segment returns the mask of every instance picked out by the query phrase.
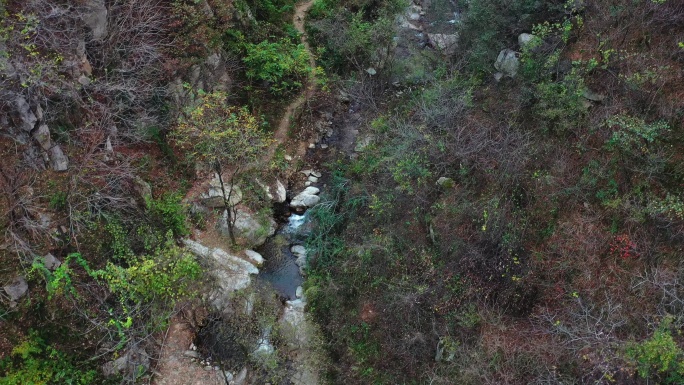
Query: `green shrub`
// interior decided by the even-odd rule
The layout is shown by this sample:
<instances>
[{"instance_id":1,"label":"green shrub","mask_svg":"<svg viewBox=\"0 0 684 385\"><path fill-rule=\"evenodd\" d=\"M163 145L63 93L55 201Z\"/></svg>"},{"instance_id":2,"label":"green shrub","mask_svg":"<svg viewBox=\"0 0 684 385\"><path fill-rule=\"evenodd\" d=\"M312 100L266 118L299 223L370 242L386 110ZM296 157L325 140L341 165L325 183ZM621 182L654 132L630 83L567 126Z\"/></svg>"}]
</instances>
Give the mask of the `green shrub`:
<instances>
[{"instance_id":1,"label":"green shrub","mask_svg":"<svg viewBox=\"0 0 684 385\"><path fill-rule=\"evenodd\" d=\"M672 321L672 317L667 317L655 331L652 337L640 343L634 344L627 349L627 356L636 366L639 374L642 378L649 379L660 379L665 384L681 384L684 380L684 351L676 343L670 331L670 326Z\"/></svg>"},{"instance_id":2,"label":"green shrub","mask_svg":"<svg viewBox=\"0 0 684 385\"><path fill-rule=\"evenodd\" d=\"M51 346L35 331L31 331L28 337L12 349L11 355L0 361L0 385L88 385L96 383L97 374L95 370L84 368L76 363L78 361Z\"/></svg>"},{"instance_id":3,"label":"green shrub","mask_svg":"<svg viewBox=\"0 0 684 385\"><path fill-rule=\"evenodd\" d=\"M606 143L607 149L620 152L631 155L643 155L648 154L652 147L663 135L669 131L669 125L663 121L658 121L650 124L646 123L643 119L626 115L617 115L607 119L607 125L613 129L612 136Z\"/></svg>"},{"instance_id":4,"label":"green shrub","mask_svg":"<svg viewBox=\"0 0 684 385\"><path fill-rule=\"evenodd\" d=\"M32 265L32 272L36 272L41 275L45 282L48 295L48 299L58 296L69 295L77 297L78 295L72 282L73 270L71 264L72 261L83 268L89 273L91 272L87 263L79 253L72 253L67 256L59 267L52 271L46 268L42 259L36 259Z\"/></svg>"},{"instance_id":5,"label":"green shrub","mask_svg":"<svg viewBox=\"0 0 684 385\"><path fill-rule=\"evenodd\" d=\"M459 26L460 46L464 53L463 57L469 70L478 73L489 73L494 71L493 64L500 50L510 46L516 35L511 34L510 31L530 31L532 26L560 15L563 10L563 1L509 0L487 0L469 1L463 0L459 2L465 10L463 20Z\"/></svg>"},{"instance_id":6,"label":"green shrub","mask_svg":"<svg viewBox=\"0 0 684 385\"><path fill-rule=\"evenodd\" d=\"M62 210L66 209L67 205L67 193L62 191L57 191L52 194L51 194L50 198L49 207L54 210Z\"/></svg>"},{"instance_id":7,"label":"green shrub","mask_svg":"<svg viewBox=\"0 0 684 385\"><path fill-rule=\"evenodd\" d=\"M415 194L416 189L427 184L427 179L432 175L424 159L417 155L411 155L397 161L395 165L391 169L392 176L401 190L409 194Z\"/></svg>"},{"instance_id":8,"label":"green shrub","mask_svg":"<svg viewBox=\"0 0 684 385\"><path fill-rule=\"evenodd\" d=\"M112 263L108 263L104 270L99 270L92 273L93 276L104 281L112 293L119 295L123 303L130 301L136 302L153 300L162 302L173 303L178 299L188 296L192 291L192 283L200 277L201 268L193 255L174 244L170 234L167 234L167 244L163 248L159 248L153 255L146 255L134 257L129 262L127 267L116 265Z\"/></svg>"},{"instance_id":9,"label":"green shrub","mask_svg":"<svg viewBox=\"0 0 684 385\"><path fill-rule=\"evenodd\" d=\"M263 41L258 44L246 43L246 56L242 59L247 67L246 75L249 79L268 82L270 91L275 94L280 94L286 91L296 89L302 86L302 82L311 70L309 66L309 55L303 44L295 45L286 39L282 39L278 42Z\"/></svg>"},{"instance_id":10,"label":"green shrub","mask_svg":"<svg viewBox=\"0 0 684 385\"><path fill-rule=\"evenodd\" d=\"M584 126L587 113L587 109L583 95L585 89L583 80L575 70L561 81L544 81L535 85L535 93L537 98L537 102L533 109L538 119L539 124L543 131L561 136L564 136L573 132L578 133Z\"/></svg>"},{"instance_id":11,"label":"green shrub","mask_svg":"<svg viewBox=\"0 0 684 385\"><path fill-rule=\"evenodd\" d=\"M189 232L186 221L185 208L182 202L182 194L178 193L168 193L157 199L151 198L146 201L148 211L152 217L153 222L157 221L162 224L164 230L168 230L172 231L175 237L186 236Z\"/></svg>"}]
</instances>

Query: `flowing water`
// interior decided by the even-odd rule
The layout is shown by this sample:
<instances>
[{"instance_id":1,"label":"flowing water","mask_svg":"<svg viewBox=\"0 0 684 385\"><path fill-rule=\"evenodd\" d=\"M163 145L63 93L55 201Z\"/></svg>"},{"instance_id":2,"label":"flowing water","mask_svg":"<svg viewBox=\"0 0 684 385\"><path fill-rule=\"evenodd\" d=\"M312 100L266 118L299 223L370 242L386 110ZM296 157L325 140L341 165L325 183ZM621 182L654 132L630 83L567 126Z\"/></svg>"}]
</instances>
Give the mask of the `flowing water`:
<instances>
[{"instance_id":1,"label":"flowing water","mask_svg":"<svg viewBox=\"0 0 684 385\"><path fill-rule=\"evenodd\" d=\"M265 261L257 278L258 282L270 285L283 297L288 300L292 300L296 298L296 288L302 285L303 279L298 266L295 262L297 258L290 251L291 246L298 244L302 244L307 234L310 222L308 212L306 212L302 215L293 214L288 217L288 222L279 229L275 236L269 238L263 246L257 250L264 257Z\"/></svg>"}]
</instances>

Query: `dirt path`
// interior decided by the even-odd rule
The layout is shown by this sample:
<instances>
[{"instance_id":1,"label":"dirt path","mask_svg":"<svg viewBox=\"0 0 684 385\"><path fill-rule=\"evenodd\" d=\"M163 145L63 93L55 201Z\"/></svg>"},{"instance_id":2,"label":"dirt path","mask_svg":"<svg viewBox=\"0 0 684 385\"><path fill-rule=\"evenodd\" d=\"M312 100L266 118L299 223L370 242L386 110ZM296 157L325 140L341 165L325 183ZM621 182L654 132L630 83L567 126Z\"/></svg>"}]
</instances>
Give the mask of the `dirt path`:
<instances>
[{"instance_id":1,"label":"dirt path","mask_svg":"<svg viewBox=\"0 0 684 385\"><path fill-rule=\"evenodd\" d=\"M282 117L274 134L274 143L268 151L266 160L270 162L274 155L277 147L286 143L289 129L290 129L291 121L295 111L300 107L312 96L315 89L315 61L304 29L304 25L306 14L313 4L315 0L308 0L308 1L296 4L293 22L296 30L301 33L301 41L309 55L309 64L311 71L307 80L304 88L298 97L288 105ZM306 149L305 145L300 144L297 151L297 156L303 156Z\"/></svg>"},{"instance_id":2,"label":"dirt path","mask_svg":"<svg viewBox=\"0 0 684 385\"><path fill-rule=\"evenodd\" d=\"M164 342L162 355L156 369L158 374L152 384L157 385L226 385L225 376L219 371L215 370L208 370L200 365L185 354L190 350L190 346L194 338L194 330L184 321L179 314L171 319L169 328Z\"/></svg>"}]
</instances>

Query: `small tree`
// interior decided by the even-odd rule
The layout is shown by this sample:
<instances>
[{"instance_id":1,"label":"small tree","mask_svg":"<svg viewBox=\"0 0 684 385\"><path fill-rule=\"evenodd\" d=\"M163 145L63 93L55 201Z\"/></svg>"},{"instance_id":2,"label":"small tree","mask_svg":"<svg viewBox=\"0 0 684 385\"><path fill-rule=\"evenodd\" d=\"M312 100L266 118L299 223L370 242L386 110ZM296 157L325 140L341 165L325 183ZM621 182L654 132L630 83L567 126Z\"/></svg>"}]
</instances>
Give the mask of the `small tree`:
<instances>
[{"instance_id":1,"label":"small tree","mask_svg":"<svg viewBox=\"0 0 684 385\"><path fill-rule=\"evenodd\" d=\"M205 93L200 90L198 103L194 106L189 108L181 115L173 133L175 140L187 151L187 155L193 159L208 163L218 175L224 202L228 214L227 221L231 243L236 244L233 227L235 221L234 208L230 204L235 178L243 171L249 168L259 160L262 153L270 143L267 133L261 129L261 121L244 107L228 106L226 103L227 95L222 92ZM227 194L222 173L227 170L231 170L229 182L231 187Z\"/></svg>"}]
</instances>

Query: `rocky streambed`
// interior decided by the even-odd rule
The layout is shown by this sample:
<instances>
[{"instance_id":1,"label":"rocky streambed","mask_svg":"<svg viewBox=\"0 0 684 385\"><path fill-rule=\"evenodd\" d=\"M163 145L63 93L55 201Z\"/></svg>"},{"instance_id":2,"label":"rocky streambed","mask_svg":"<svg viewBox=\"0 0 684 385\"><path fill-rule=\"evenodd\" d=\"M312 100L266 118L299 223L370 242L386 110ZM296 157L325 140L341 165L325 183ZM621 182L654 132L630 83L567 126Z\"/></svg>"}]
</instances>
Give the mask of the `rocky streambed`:
<instances>
[{"instance_id":1,"label":"rocky streambed","mask_svg":"<svg viewBox=\"0 0 684 385\"><path fill-rule=\"evenodd\" d=\"M193 239L184 239L185 247L200 259L207 268L215 283L212 289L203 295L210 306L208 310L220 322L223 313L227 318L235 317L237 311L251 316L254 306L254 292L265 290L278 298L281 308L275 323L262 326L260 336L247 353L257 362L277 357L286 357L288 376L293 384L314 385L318 383L320 369L315 363L320 361L312 352L317 351L314 339L316 328L305 313L306 301L302 287L306 265L310 256L305 246L307 238L312 228L309 209L319 203L322 173L312 170L298 172L295 185L302 187L294 191L283 191L286 184L276 181L270 186L260 183L276 208L274 218L257 218L239 205L243 194L237 186L232 187L235 199L231 204L237 205L238 220L235 225L236 235L249 245L256 245L255 249L238 249L230 246L221 230L224 225L225 215L219 216L217 224L203 232L196 231ZM194 339L182 353L172 357L163 354L159 367L172 367L176 377L183 371L179 363L186 362L186 371L203 370L194 375L207 383L250 384L258 383L258 376L247 366L232 370L224 370L223 359L202 354L202 343ZM223 193L215 183L210 182L198 196L198 205L223 210L215 197ZM189 331L172 325L171 332L187 337ZM246 304L236 306L235 298L239 298L240 293L247 293ZM176 384L162 377L156 384ZM273 342L273 330L278 332L278 343ZM210 232L222 239L222 243L211 237ZM179 339L174 333L170 338L174 342ZM197 329L198 336L203 334L202 329ZM182 342L173 345L182 346Z\"/></svg>"}]
</instances>

